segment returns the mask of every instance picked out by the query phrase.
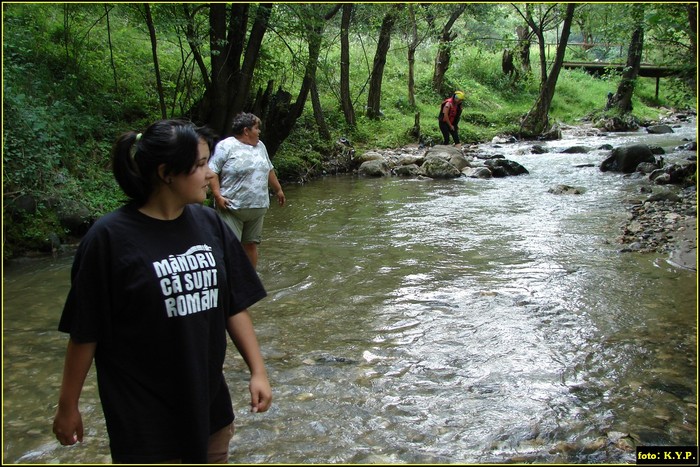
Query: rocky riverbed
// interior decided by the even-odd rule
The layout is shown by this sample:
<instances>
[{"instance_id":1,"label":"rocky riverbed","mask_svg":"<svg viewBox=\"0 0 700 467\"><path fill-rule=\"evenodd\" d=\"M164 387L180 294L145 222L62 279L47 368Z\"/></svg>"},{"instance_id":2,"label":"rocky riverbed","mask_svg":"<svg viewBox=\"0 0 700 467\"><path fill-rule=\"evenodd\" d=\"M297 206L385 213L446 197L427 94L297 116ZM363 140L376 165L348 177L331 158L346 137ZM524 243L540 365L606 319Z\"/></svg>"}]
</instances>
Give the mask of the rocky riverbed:
<instances>
[{"instance_id":1,"label":"rocky riverbed","mask_svg":"<svg viewBox=\"0 0 700 467\"><path fill-rule=\"evenodd\" d=\"M644 199L628 200L626 207L628 211L628 218L621 228L622 233L616 241L622 245L622 252L638 252L643 253L654 252L668 254L670 262L682 268L696 270L697 246L697 195L695 185L676 191L662 191L658 193L649 195Z\"/></svg>"}]
</instances>

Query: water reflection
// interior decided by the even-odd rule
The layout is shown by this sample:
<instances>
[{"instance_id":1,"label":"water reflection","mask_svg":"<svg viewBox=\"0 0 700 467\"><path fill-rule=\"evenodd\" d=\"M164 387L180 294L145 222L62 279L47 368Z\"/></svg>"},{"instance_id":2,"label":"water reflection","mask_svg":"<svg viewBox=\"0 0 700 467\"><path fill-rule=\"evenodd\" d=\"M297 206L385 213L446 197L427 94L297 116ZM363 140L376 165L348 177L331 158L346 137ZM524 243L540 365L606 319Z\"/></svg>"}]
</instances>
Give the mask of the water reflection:
<instances>
[{"instance_id":1,"label":"water reflection","mask_svg":"<svg viewBox=\"0 0 700 467\"><path fill-rule=\"evenodd\" d=\"M243 463L335 463L634 462L634 443L694 444L696 431L696 274L672 268L661 256L620 254L613 242L625 213L620 202L636 189L634 180L572 165L599 162L602 154L532 156L514 146L511 158L529 169L531 175L507 179L431 181L334 177L285 188L289 206L268 213L259 267L270 296L252 310L275 390L275 402L269 413L248 414L246 364L232 351L226 370L238 418L231 461ZM39 463L109 462L107 442L92 374L82 400L87 433L84 445L60 448L50 433L66 338L55 331L68 284L70 257L29 262L6 268L4 282L4 453L6 462ZM558 182L586 188L578 197L548 195L547 189Z\"/></svg>"}]
</instances>

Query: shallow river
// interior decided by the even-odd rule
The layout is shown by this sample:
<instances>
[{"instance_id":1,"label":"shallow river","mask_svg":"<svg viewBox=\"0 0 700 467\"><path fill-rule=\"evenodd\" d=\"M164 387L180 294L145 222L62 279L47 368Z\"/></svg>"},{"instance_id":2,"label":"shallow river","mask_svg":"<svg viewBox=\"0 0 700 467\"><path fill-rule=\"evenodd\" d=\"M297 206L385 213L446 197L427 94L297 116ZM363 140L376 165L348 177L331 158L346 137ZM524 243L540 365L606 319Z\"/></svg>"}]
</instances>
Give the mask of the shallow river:
<instances>
[{"instance_id":1,"label":"shallow river","mask_svg":"<svg viewBox=\"0 0 700 467\"><path fill-rule=\"evenodd\" d=\"M635 444L696 445L697 381L696 273L675 267L663 255L623 253L615 242L626 214L623 199L639 196L640 180L598 170L608 151L561 155L556 149L577 144L618 146L636 141L671 149L696 138L694 121L672 135L650 136L643 132L582 139L568 135L565 140L549 143L550 154L532 155L519 143L498 148L484 144L484 152L500 153L528 168L530 175L488 180L421 181L413 179L362 179L351 176L330 177L299 186L286 186L287 207L273 206L267 217L258 270L270 296L251 308L274 388L274 405L266 414L249 414L245 365L232 347L226 370L238 418L231 459L235 463L468 463L517 462L606 463L634 462ZM59 446L51 433L67 337L55 331L67 290L71 255L54 258L25 260L5 265L3 309L3 457L5 463L101 463L111 461L92 368L82 398L86 434L84 443L69 448ZM546 191L558 183L585 188L583 195L552 195Z\"/></svg>"}]
</instances>

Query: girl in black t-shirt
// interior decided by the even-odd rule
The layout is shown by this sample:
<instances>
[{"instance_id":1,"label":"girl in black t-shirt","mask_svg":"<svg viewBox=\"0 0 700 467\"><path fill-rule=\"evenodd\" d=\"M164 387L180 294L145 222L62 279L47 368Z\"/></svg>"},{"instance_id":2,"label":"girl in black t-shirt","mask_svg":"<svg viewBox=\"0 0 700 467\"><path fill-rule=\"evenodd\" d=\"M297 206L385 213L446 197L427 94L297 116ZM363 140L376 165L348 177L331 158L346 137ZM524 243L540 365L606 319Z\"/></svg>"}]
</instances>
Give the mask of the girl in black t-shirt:
<instances>
[{"instance_id":1,"label":"girl in black t-shirt","mask_svg":"<svg viewBox=\"0 0 700 467\"><path fill-rule=\"evenodd\" d=\"M114 146L112 156L114 176L130 201L122 207L98 220L80 243L71 272L71 284L58 329L70 335L53 431L62 445L72 445L84 438L78 398L94 358L101 403L108 431L112 458L117 463L228 463L228 445L233 433L233 410L223 371L228 333L250 370L251 411L264 412L270 407L272 395L262 355L247 308L267 295L237 238L211 208L202 206L213 174L207 163L213 148L213 138L207 130L182 121L166 120L154 123L142 133L129 132L119 137Z\"/></svg>"}]
</instances>

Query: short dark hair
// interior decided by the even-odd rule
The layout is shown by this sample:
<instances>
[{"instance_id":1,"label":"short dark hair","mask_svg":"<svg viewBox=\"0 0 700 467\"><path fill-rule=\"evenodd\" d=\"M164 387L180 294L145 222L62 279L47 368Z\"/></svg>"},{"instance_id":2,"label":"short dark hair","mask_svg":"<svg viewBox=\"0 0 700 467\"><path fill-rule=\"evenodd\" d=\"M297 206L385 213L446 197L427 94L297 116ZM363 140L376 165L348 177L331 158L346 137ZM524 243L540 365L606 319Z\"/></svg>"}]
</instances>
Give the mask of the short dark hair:
<instances>
[{"instance_id":1,"label":"short dark hair","mask_svg":"<svg viewBox=\"0 0 700 467\"><path fill-rule=\"evenodd\" d=\"M258 125L262 124L260 118L255 115L251 113L245 113L243 112L236 115L232 124L232 134L237 136L242 134L245 128L253 128L257 122Z\"/></svg>"}]
</instances>

